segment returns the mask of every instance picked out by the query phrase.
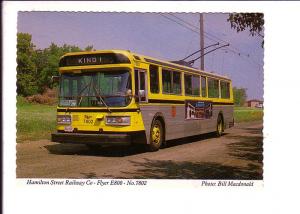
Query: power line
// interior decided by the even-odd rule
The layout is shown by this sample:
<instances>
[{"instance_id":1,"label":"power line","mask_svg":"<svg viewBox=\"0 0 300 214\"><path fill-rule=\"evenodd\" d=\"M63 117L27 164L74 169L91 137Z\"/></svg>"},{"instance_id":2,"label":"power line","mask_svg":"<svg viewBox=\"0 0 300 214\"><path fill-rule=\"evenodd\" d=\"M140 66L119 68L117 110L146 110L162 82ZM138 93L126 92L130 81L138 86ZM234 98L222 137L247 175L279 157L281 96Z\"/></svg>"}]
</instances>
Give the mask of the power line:
<instances>
[{"instance_id":1,"label":"power line","mask_svg":"<svg viewBox=\"0 0 300 214\"><path fill-rule=\"evenodd\" d=\"M192 64L197 60L201 58L209 53L210 53L216 50L224 47L229 46L229 42L228 44L218 47L203 54L201 56L189 61L189 62L187 63Z\"/></svg>"},{"instance_id":2,"label":"power line","mask_svg":"<svg viewBox=\"0 0 300 214\"><path fill-rule=\"evenodd\" d=\"M198 27L173 14L168 14L180 21L186 24L187 25L184 25L181 23L162 14L159 14L166 18L188 29L198 34L201 34L198 32L199 29L200 30ZM250 58L250 54L248 54L244 53L233 45L231 43L231 47L233 48L227 48L226 46L226 49L230 51L235 53L236 54L241 57L243 55L251 59L251 61L255 63L257 65L262 67L262 65L254 60L255 59ZM218 40L223 42L225 43L229 43L228 41L221 39L214 35L210 33L206 32L203 33L206 34L205 37L213 41L218 42L217 39ZM193 29L190 29L192 28L185 26L188 25L192 27ZM194 29L196 29L198 30L196 32ZM215 39L210 38L212 37L215 38ZM216 38L217 40L215 40Z\"/></svg>"},{"instance_id":3,"label":"power line","mask_svg":"<svg viewBox=\"0 0 300 214\"><path fill-rule=\"evenodd\" d=\"M219 42L218 41L218 40L222 42L227 43L231 43L229 42L218 37L210 33L206 32L203 33L207 35L204 37L211 39L213 41ZM171 15L184 23L189 25L198 30L201 30L198 27L192 24L177 16L173 14L169 14ZM249 54L245 54L243 53L237 48L233 45L231 44L231 47L240 52L240 54L246 55L250 55ZM215 39L210 38L212 37L215 38ZM217 40L215 40L216 38Z\"/></svg>"},{"instance_id":4,"label":"power line","mask_svg":"<svg viewBox=\"0 0 300 214\"><path fill-rule=\"evenodd\" d=\"M190 41L188 45L187 46L184 56L187 56L190 51L191 47L192 47L193 39L194 38L190 38Z\"/></svg>"},{"instance_id":5,"label":"power line","mask_svg":"<svg viewBox=\"0 0 300 214\"><path fill-rule=\"evenodd\" d=\"M186 60L188 58L201 51L211 47L214 46L219 45L219 43L215 43L217 44L213 44L203 48L203 49L198 50L195 52L194 52L186 57L181 60Z\"/></svg>"},{"instance_id":6,"label":"power line","mask_svg":"<svg viewBox=\"0 0 300 214\"><path fill-rule=\"evenodd\" d=\"M169 14L172 16L176 18L186 24L200 31L200 30L201 29L196 26L188 22L183 19L178 17L173 14ZM211 40L212 41L219 42L217 40L213 39L209 36L206 36L209 35L210 35L210 34L204 31L204 34L208 34L206 35L205 36L205 37ZM217 39L221 41L223 40ZM229 43L227 42L223 41L226 43Z\"/></svg>"},{"instance_id":7,"label":"power line","mask_svg":"<svg viewBox=\"0 0 300 214\"><path fill-rule=\"evenodd\" d=\"M226 52L224 53L229 52L230 52L236 55L237 55L243 59L246 60L243 58L243 55L235 51L228 48L223 48L225 49L220 49ZM250 58L250 55L248 55L244 56L245 57L249 57L247 58L250 62L251 59L252 63L253 63L258 66L261 67L263 67L263 65Z\"/></svg>"},{"instance_id":8,"label":"power line","mask_svg":"<svg viewBox=\"0 0 300 214\"><path fill-rule=\"evenodd\" d=\"M197 30L193 29L165 15L160 13L160 12L159 15L163 16L165 18L173 22L175 22L176 24L178 24L183 27L197 34L200 34L200 32L199 31L200 31L200 29L194 26L194 28L196 28ZM208 39L215 42L219 42L206 36L205 37ZM199 30L199 31L196 31Z\"/></svg>"},{"instance_id":9,"label":"power line","mask_svg":"<svg viewBox=\"0 0 300 214\"><path fill-rule=\"evenodd\" d=\"M258 67L259 70L262 70L263 66L263 65L255 61L248 58L243 57L245 56L239 55L234 51L226 49L220 49L226 53L230 52L234 54L232 55L237 55L243 60L249 63L250 64L251 64Z\"/></svg>"},{"instance_id":10,"label":"power line","mask_svg":"<svg viewBox=\"0 0 300 214\"><path fill-rule=\"evenodd\" d=\"M179 22L175 21L177 20L172 19L167 16L163 14L159 13L159 15L163 16L165 18L178 24L185 28L190 30L194 32L195 33L199 34L199 32L192 29L184 25Z\"/></svg>"}]
</instances>

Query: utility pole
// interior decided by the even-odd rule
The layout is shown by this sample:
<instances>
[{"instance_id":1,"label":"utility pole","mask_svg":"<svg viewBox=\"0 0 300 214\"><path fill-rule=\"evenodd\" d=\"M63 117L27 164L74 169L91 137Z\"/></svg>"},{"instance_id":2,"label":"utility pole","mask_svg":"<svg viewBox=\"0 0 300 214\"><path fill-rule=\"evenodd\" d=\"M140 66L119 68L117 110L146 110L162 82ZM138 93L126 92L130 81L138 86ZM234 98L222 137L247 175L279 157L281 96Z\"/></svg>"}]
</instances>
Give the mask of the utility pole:
<instances>
[{"instance_id":1,"label":"utility pole","mask_svg":"<svg viewBox=\"0 0 300 214\"><path fill-rule=\"evenodd\" d=\"M200 70L204 70L204 32L203 17L203 13L200 13L200 45L201 55L199 55L203 57L201 57Z\"/></svg>"}]
</instances>

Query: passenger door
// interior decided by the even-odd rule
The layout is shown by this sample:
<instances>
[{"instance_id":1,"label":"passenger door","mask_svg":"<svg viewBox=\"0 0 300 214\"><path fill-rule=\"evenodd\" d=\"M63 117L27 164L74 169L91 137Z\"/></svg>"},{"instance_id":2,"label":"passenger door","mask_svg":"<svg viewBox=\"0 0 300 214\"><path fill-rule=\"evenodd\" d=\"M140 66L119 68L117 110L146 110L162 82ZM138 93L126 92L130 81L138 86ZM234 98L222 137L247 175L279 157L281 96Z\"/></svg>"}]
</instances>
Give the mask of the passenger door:
<instances>
[{"instance_id":1,"label":"passenger door","mask_svg":"<svg viewBox=\"0 0 300 214\"><path fill-rule=\"evenodd\" d=\"M148 101L147 80L147 74L145 70L139 69L135 69L135 93L136 97L139 102L146 102Z\"/></svg>"}]
</instances>

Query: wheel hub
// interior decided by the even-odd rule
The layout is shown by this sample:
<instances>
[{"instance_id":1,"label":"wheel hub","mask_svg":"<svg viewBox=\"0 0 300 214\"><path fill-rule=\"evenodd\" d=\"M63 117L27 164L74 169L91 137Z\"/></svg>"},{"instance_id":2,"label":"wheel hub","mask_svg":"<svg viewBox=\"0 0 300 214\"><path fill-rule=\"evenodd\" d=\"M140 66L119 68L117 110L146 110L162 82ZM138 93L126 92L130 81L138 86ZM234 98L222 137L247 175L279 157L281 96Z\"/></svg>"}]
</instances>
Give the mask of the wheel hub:
<instances>
[{"instance_id":1,"label":"wheel hub","mask_svg":"<svg viewBox=\"0 0 300 214\"><path fill-rule=\"evenodd\" d=\"M160 130L159 126L155 125L153 128L152 133L152 137L153 143L154 141L157 145L160 141Z\"/></svg>"}]
</instances>

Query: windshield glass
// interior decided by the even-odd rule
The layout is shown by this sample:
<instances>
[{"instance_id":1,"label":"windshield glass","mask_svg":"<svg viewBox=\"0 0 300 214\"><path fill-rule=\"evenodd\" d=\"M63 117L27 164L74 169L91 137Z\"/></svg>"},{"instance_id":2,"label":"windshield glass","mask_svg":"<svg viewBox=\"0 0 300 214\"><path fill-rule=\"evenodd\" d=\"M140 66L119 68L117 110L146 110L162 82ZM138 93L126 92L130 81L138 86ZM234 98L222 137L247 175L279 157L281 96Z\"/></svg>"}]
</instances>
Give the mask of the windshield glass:
<instances>
[{"instance_id":1,"label":"windshield glass","mask_svg":"<svg viewBox=\"0 0 300 214\"><path fill-rule=\"evenodd\" d=\"M126 106L130 103L131 99L131 79L128 71L124 70L112 71L85 72L78 74L70 73L61 75L60 86L59 106L76 107L103 107L107 106L112 107L122 107Z\"/></svg>"}]
</instances>

